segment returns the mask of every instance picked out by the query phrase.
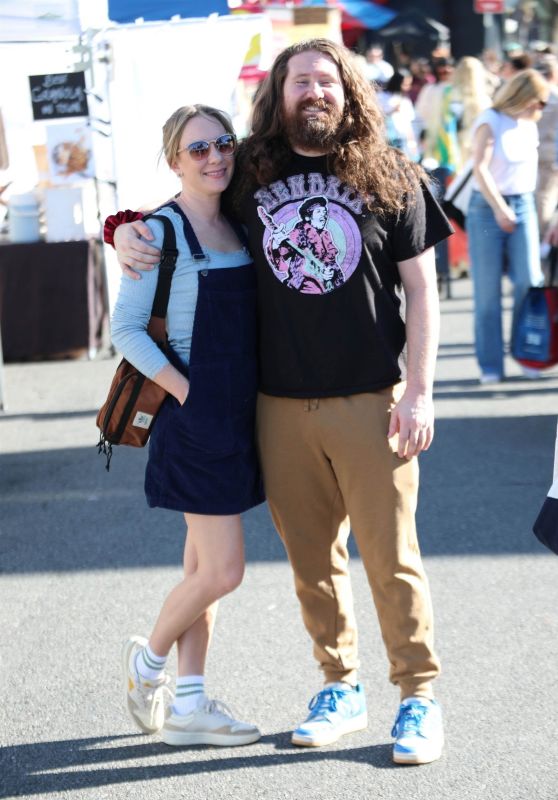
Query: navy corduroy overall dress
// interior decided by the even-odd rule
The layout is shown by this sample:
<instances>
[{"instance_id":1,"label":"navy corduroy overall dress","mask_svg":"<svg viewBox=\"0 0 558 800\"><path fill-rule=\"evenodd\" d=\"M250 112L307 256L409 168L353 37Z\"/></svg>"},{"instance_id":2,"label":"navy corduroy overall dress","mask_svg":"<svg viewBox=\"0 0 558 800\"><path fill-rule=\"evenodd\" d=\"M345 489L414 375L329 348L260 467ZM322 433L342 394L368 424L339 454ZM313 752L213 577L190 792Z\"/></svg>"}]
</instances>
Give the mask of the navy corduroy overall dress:
<instances>
[{"instance_id":1,"label":"navy corduroy overall dress","mask_svg":"<svg viewBox=\"0 0 558 800\"><path fill-rule=\"evenodd\" d=\"M172 395L168 396L155 422L150 439L145 481L145 489L148 505L197 514L224 515L240 513L262 502L264 498L255 444L255 414L257 383L257 332L255 270L251 262L239 267L202 269L198 273L198 294L195 312L189 364L187 368L177 359L170 357L174 366L187 375L191 387L182 407ZM184 232L194 260L202 261L205 257L190 223L177 205L172 203L183 219Z\"/></svg>"}]
</instances>

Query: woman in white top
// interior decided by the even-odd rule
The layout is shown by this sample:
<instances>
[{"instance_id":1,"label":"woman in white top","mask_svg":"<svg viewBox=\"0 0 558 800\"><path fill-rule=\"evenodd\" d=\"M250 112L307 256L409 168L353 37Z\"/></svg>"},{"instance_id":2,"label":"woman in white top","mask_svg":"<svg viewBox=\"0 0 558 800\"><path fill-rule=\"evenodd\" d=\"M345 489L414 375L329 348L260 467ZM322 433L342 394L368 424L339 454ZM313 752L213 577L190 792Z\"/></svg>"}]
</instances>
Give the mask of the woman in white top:
<instances>
[{"instance_id":1,"label":"woman in white top","mask_svg":"<svg viewBox=\"0 0 558 800\"><path fill-rule=\"evenodd\" d=\"M412 75L407 70L399 70L393 74L387 83L385 90L378 95L379 102L386 119L386 126L389 144L402 150L413 160L417 160L418 152L414 129L415 115L414 107L408 95L412 82Z\"/></svg>"},{"instance_id":2,"label":"woman in white top","mask_svg":"<svg viewBox=\"0 0 558 800\"><path fill-rule=\"evenodd\" d=\"M534 192L536 184L538 135L536 123L548 98L549 88L544 78L535 70L524 70L505 84L496 95L493 107L483 112L473 125L473 191L466 221L474 291L475 335L476 353L481 372L480 383L495 383L504 378L504 353L502 327L502 303L501 280L505 270L514 284L514 319L520 303L527 289L542 282Z\"/></svg>"}]
</instances>

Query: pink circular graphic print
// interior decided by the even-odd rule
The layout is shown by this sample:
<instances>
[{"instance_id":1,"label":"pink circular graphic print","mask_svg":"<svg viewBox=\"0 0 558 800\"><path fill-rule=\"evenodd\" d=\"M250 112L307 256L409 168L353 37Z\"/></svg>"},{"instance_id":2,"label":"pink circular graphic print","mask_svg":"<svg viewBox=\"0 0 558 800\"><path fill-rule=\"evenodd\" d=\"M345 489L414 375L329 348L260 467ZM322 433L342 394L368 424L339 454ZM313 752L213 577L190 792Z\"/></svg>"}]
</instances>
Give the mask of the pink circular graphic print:
<instances>
[{"instance_id":1,"label":"pink circular graphic print","mask_svg":"<svg viewBox=\"0 0 558 800\"><path fill-rule=\"evenodd\" d=\"M354 217L342 206L321 195L315 195L301 202L287 204L273 214L269 214L262 206L258 206L258 213L265 227L263 247L268 262L275 276L287 287L306 294L326 294L339 288L350 278L359 263L362 247L361 235Z\"/></svg>"}]
</instances>

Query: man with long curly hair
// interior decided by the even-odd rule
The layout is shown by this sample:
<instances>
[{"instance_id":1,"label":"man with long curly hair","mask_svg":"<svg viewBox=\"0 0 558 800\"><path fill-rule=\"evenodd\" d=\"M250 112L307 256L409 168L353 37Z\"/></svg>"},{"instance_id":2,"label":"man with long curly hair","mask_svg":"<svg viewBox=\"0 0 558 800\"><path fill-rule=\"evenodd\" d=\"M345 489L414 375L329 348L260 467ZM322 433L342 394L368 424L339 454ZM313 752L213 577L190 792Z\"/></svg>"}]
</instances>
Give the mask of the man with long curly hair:
<instances>
[{"instance_id":1,"label":"man with long curly hair","mask_svg":"<svg viewBox=\"0 0 558 800\"><path fill-rule=\"evenodd\" d=\"M287 550L304 619L326 684L310 701L308 718L292 733L294 745L321 746L368 725L363 686L357 682L357 635L348 565L347 540L352 529L369 580L390 664L390 680L400 688L401 701L393 728L393 758L397 763L418 764L437 760L443 748L442 717L431 687L440 667L433 645L433 622L428 582L422 566L415 526L418 480L417 455L429 447L433 434L432 387L438 336L438 301L433 246L451 233L450 226L429 191L423 171L386 143L383 120L374 93L348 50L323 38L291 45L278 56L254 103L252 132L239 149L231 207L246 227L258 274L261 370L258 415L258 436L266 492L273 519ZM135 238L134 230L145 233L140 222L117 231L120 258L126 270L157 262L157 252Z\"/></svg>"}]
</instances>

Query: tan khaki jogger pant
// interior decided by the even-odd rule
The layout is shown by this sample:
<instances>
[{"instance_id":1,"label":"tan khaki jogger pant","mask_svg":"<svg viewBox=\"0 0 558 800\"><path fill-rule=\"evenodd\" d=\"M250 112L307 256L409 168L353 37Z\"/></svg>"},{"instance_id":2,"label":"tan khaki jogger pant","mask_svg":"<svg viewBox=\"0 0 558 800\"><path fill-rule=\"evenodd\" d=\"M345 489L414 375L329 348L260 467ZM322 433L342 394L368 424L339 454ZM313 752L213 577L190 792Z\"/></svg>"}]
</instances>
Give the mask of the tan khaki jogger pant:
<instances>
[{"instance_id":1,"label":"tan khaki jogger pant","mask_svg":"<svg viewBox=\"0 0 558 800\"><path fill-rule=\"evenodd\" d=\"M439 663L433 648L433 626L430 594L419 551L415 523L418 483L418 466L416 457L409 461L398 457L396 437L388 442L389 411L405 389L403 384L386 390L343 397L308 399L279 398L261 394L258 400L258 438L266 493L273 520L286 548L294 574L296 592L300 602L304 623L314 643L314 653L328 682L343 680L355 684L358 664L357 635L348 565L347 539L352 530L370 584L390 665L390 680L400 688L402 698L412 695L432 697L431 680L439 673Z\"/></svg>"}]
</instances>

